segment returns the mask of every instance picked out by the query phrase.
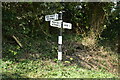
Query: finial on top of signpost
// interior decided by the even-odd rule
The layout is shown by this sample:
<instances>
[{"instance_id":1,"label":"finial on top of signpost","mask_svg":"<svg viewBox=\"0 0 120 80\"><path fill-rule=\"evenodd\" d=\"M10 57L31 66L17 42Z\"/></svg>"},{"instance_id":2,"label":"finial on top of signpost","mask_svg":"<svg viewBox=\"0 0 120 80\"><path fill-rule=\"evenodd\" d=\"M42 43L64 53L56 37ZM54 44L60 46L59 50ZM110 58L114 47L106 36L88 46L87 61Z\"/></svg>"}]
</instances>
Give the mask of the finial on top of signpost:
<instances>
[{"instance_id":1,"label":"finial on top of signpost","mask_svg":"<svg viewBox=\"0 0 120 80\"><path fill-rule=\"evenodd\" d=\"M58 12L61 13L62 13L62 11Z\"/></svg>"},{"instance_id":2,"label":"finial on top of signpost","mask_svg":"<svg viewBox=\"0 0 120 80\"><path fill-rule=\"evenodd\" d=\"M66 12L63 10L58 13L61 13Z\"/></svg>"}]
</instances>

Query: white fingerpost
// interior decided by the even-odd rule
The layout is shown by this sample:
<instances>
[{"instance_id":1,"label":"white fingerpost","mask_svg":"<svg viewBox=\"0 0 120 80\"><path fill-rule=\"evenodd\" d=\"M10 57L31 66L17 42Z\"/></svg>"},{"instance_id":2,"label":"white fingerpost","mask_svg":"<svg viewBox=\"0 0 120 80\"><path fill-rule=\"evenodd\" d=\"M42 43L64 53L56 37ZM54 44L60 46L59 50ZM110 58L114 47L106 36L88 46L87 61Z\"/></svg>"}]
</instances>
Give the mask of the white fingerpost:
<instances>
[{"instance_id":1,"label":"white fingerpost","mask_svg":"<svg viewBox=\"0 0 120 80\"><path fill-rule=\"evenodd\" d=\"M45 17L45 21L58 20L58 14L55 14L51 15L46 15Z\"/></svg>"},{"instance_id":2,"label":"white fingerpost","mask_svg":"<svg viewBox=\"0 0 120 80\"><path fill-rule=\"evenodd\" d=\"M72 24L70 23L63 22L63 28L70 29L72 29Z\"/></svg>"},{"instance_id":3,"label":"white fingerpost","mask_svg":"<svg viewBox=\"0 0 120 80\"><path fill-rule=\"evenodd\" d=\"M61 26L62 20L58 20L58 21L51 20L50 22L50 26L61 28Z\"/></svg>"},{"instance_id":4,"label":"white fingerpost","mask_svg":"<svg viewBox=\"0 0 120 80\"><path fill-rule=\"evenodd\" d=\"M60 32L58 38L58 60L61 61L62 59L62 32L63 28L66 29L72 29L72 24L70 23L63 22L62 17L63 14L62 11L58 14L48 15L45 16L45 21L50 21L50 26L56 27L60 29ZM59 19L60 19L60 20L59 21Z\"/></svg>"}]
</instances>

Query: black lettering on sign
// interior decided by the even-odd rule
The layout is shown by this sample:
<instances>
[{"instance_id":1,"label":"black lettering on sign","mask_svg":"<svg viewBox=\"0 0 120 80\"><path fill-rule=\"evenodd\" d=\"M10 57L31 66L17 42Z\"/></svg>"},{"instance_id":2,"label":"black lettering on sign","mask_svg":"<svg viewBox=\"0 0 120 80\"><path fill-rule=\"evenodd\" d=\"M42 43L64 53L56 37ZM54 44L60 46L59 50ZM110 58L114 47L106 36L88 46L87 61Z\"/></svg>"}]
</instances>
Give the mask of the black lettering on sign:
<instances>
[{"instance_id":1,"label":"black lettering on sign","mask_svg":"<svg viewBox=\"0 0 120 80\"><path fill-rule=\"evenodd\" d=\"M54 17L54 15L50 15L50 17Z\"/></svg>"},{"instance_id":2,"label":"black lettering on sign","mask_svg":"<svg viewBox=\"0 0 120 80\"><path fill-rule=\"evenodd\" d=\"M65 24L64 26L69 26Z\"/></svg>"},{"instance_id":3,"label":"black lettering on sign","mask_svg":"<svg viewBox=\"0 0 120 80\"><path fill-rule=\"evenodd\" d=\"M57 24L52 24L52 25L56 26L60 26Z\"/></svg>"},{"instance_id":4,"label":"black lettering on sign","mask_svg":"<svg viewBox=\"0 0 120 80\"><path fill-rule=\"evenodd\" d=\"M54 19L54 17L49 18L52 19Z\"/></svg>"}]
</instances>

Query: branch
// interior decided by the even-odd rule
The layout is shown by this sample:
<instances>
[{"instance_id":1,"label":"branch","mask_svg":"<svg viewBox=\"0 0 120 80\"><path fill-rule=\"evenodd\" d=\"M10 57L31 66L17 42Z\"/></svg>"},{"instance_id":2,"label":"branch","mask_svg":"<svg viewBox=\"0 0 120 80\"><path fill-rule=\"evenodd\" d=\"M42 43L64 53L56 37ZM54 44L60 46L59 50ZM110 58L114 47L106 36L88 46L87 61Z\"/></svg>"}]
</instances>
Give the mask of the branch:
<instances>
[{"instance_id":1,"label":"branch","mask_svg":"<svg viewBox=\"0 0 120 80\"><path fill-rule=\"evenodd\" d=\"M14 38L14 39L18 44L21 48L23 47L19 40L13 35L12 37Z\"/></svg>"}]
</instances>

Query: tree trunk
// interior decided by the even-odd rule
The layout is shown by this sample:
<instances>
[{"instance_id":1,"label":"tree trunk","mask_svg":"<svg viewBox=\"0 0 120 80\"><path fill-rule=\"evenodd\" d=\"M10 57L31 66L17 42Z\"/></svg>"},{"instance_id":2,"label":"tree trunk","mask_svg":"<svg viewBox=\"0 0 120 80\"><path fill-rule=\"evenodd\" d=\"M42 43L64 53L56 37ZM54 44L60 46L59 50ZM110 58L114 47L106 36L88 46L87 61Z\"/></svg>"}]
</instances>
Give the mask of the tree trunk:
<instances>
[{"instance_id":1,"label":"tree trunk","mask_svg":"<svg viewBox=\"0 0 120 80\"><path fill-rule=\"evenodd\" d=\"M104 3L94 3L92 4L93 3L89 4L90 12L89 17L90 15L90 21L89 19L90 25L90 29L89 36L93 38L99 37L104 28L103 25L105 18L105 13L103 9L104 5Z\"/></svg>"},{"instance_id":2,"label":"tree trunk","mask_svg":"<svg viewBox=\"0 0 120 80\"><path fill-rule=\"evenodd\" d=\"M104 24L103 26L105 19L106 15L105 17L105 10L104 12L103 7L107 6L105 4L107 3L101 3L97 2L95 3L88 3L89 11L89 16L88 23L89 21L90 30L87 34L87 38L86 36L83 40L83 45L89 46L93 46L96 45L97 41L97 38L101 36L100 35L104 28Z\"/></svg>"}]
</instances>

